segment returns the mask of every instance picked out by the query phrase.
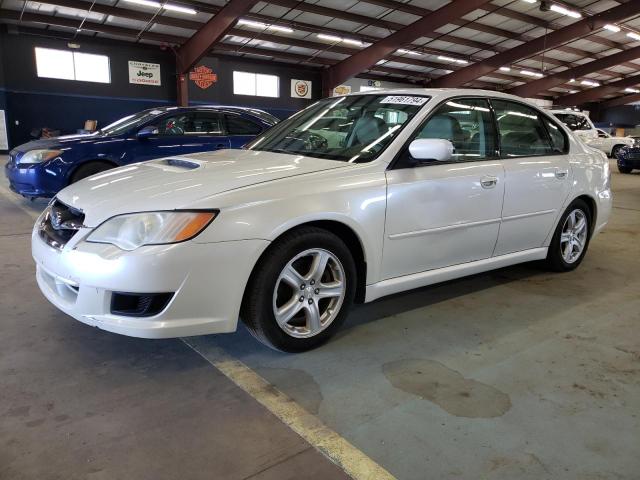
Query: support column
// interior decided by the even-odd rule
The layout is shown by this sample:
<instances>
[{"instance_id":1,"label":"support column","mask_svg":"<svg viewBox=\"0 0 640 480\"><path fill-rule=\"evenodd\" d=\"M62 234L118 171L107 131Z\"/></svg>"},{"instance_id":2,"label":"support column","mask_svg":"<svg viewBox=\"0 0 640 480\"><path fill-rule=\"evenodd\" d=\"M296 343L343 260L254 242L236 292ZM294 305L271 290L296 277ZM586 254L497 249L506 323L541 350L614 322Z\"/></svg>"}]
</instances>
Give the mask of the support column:
<instances>
[{"instance_id":1,"label":"support column","mask_svg":"<svg viewBox=\"0 0 640 480\"><path fill-rule=\"evenodd\" d=\"M188 90L188 83L186 74L177 74L177 100L178 106L183 106L185 107L189 105Z\"/></svg>"}]
</instances>

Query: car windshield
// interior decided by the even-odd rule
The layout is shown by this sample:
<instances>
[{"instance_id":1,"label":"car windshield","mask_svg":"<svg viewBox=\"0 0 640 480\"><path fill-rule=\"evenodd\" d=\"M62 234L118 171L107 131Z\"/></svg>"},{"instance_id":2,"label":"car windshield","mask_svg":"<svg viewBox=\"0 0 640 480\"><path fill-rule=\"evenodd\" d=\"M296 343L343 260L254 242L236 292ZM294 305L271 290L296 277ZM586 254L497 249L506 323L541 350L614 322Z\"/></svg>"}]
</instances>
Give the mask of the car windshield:
<instances>
[{"instance_id":1,"label":"car windshield","mask_svg":"<svg viewBox=\"0 0 640 480\"><path fill-rule=\"evenodd\" d=\"M417 95L356 95L322 100L284 121L249 143L246 148L253 150L293 154L351 162L368 162L380 155L402 128L428 101L430 97Z\"/></svg>"},{"instance_id":2,"label":"car windshield","mask_svg":"<svg viewBox=\"0 0 640 480\"><path fill-rule=\"evenodd\" d=\"M566 125L573 131L582 130L591 130L591 126L585 117L578 115L572 114L556 113L555 116Z\"/></svg>"},{"instance_id":3,"label":"car windshield","mask_svg":"<svg viewBox=\"0 0 640 480\"><path fill-rule=\"evenodd\" d=\"M138 126L142 125L148 121L165 112L164 110L155 109L153 110L147 110L131 115L122 118L95 132L100 135L116 135L127 131Z\"/></svg>"}]
</instances>

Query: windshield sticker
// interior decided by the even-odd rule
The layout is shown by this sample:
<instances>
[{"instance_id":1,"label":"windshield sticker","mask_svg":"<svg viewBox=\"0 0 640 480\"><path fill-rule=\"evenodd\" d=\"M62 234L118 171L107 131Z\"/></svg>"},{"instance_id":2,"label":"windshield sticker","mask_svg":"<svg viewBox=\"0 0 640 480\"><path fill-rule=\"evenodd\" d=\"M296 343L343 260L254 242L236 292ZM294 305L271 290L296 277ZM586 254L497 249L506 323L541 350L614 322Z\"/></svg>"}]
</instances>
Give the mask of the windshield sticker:
<instances>
[{"instance_id":1,"label":"windshield sticker","mask_svg":"<svg viewBox=\"0 0 640 480\"><path fill-rule=\"evenodd\" d=\"M385 103L390 104L420 105L422 105L428 101L430 97L412 96L388 96L382 99L380 103L385 104Z\"/></svg>"}]
</instances>

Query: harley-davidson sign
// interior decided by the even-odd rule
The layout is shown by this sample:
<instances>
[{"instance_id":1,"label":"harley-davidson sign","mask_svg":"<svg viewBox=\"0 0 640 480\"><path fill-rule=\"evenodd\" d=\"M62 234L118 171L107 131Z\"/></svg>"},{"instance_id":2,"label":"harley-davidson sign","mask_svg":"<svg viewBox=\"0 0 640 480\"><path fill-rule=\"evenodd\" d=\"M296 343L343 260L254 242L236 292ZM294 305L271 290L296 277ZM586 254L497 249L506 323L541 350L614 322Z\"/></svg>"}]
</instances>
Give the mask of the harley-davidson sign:
<instances>
[{"instance_id":1,"label":"harley-davidson sign","mask_svg":"<svg viewBox=\"0 0 640 480\"><path fill-rule=\"evenodd\" d=\"M202 89L207 89L217 81L217 74L213 73L212 69L202 65L194 68L189 74L189 79L193 81L196 85Z\"/></svg>"}]
</instances>

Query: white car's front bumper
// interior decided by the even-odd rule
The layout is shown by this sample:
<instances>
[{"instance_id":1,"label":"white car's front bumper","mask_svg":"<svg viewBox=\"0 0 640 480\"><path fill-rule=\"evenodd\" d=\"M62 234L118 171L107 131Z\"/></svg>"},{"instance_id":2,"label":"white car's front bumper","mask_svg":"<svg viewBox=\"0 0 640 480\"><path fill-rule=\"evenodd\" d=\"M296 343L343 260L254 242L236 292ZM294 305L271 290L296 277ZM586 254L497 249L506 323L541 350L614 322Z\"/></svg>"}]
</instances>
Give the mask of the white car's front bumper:
<instances>
[{"instance_id":1,"label":"white car's front bumper","mask_svg":"<svg viewBox=\"0 0 640 480\"><path fill-rule=\"evenodd\" d=\"M235 331L244 290L253 266L268 243L264 240L248 240L202 244L190 241L177 244L142 247L132 252L123 251L112 245L88 243L82 241L70 242L61 250L51 247L40 238L36 226L32 235L32 254L37 266L37 282L44 296L58 308L79 321L105 330L130 336L146 338L162 338L230 332ZM173 296L165 308L157 315L141 317L114 314L110 311L113 292L140 293L172 292Z\"/></svg>"}]
</instances>

